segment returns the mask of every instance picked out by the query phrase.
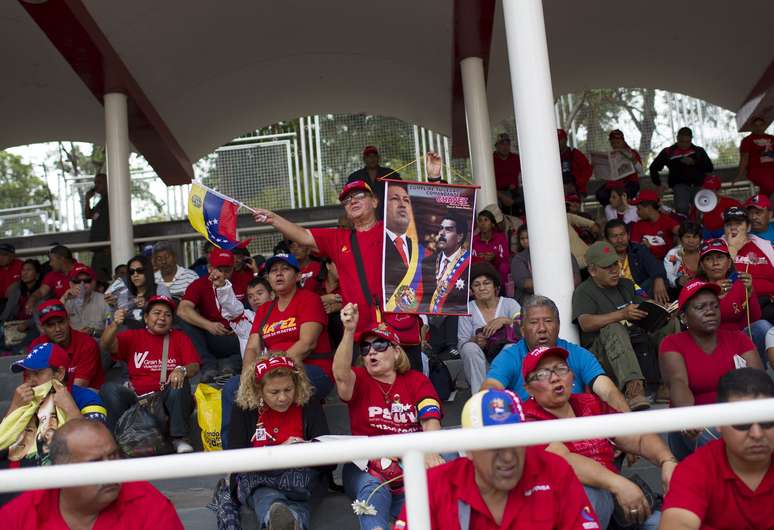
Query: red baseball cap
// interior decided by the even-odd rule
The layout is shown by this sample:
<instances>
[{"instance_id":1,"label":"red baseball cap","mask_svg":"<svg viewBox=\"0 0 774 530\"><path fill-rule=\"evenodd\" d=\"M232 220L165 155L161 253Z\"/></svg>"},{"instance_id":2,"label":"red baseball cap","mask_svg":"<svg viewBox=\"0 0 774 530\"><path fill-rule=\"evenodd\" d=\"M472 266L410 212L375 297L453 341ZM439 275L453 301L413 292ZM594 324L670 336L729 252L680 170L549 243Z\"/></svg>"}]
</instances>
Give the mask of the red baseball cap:
<instances>
[{"instance_id":1,"label":"red baseball cap","mask_svg":"<svg viewBox=\"0 0 774 530\"><path fill-rule=\"evenodd\" d=\"M566 360L569 355L569 352L563 348L555 346L553 347L539 346L528 353L525 357L522 363L522 373L525 383L529 374L535 370L543 357L550 355L554 355Z\"/></svg>"},{"instance_id":2,"label":"red baseball cap","mask_svg":"<svg viewBox=\"0 0 774 530\"><path fill-rule=\"evenodd\" d=\"M55 318L67 318L68 315L63 303L58 299L50 299L38 305L37 310L41 324L45 324L49 320Z\"/></svg>"},{"instance_id":3,"label":"red baseball cap","mask_svg":"<svg viewBox=\"0 0 774 530\"><path fill-rule=\"evenodd\" d=\"M719 176L715 175L709 175L705 177L702 187L705 189L716 191L721 189L722 185L722 182Z\"/></svg>"},{"instance_id":4,"label":"red baseball cap","mask_svg":"<svg viewBox=\"0 0 774 530\"><path fill-rule=\"evenodd\" d=\"M171 297L159 295L155 295L150 297L146 303L144 310L147 313L152 305L159 303L165 304L171 309L172 313L175 313L177 307L175 302Z\"/></svg>"},{"instance_id":5,"label":"red baseball cap","mask_svg":"<svg viewBox=\"0 0 774 530\"><path fill-rule=\"evenodd\" d=\"M660 198L658 192L652 189L646 189L640 191L636 197L632 198L629 202L631 205L637 205L643 202L659 202Z\"/></svg>"},{"instance_id":6,"label":"red baseball cap","mask_svg":"<svg viewBox=\"0 0 774 530\"><path fill-rule=\"evenodd\" d=\"M730 251L727 243L724 239L720 238L715 238L706 240L701 244L700 249L700 259L713 252L717 252L725 254L730 256Z\"/></svg>"},{"instance_id":7,"label":"red baseball cap","mask_svg":"<svg viewBox=\"0 0 774 530\"><path fill-rule=\"evenodd\" d=\"M772 205L770 199L765 195L761 194L757 194L747 199L743 205L745 209L752 207L759 209L772 209Z\"/></svg>"},{"instance_id":8,"label":"red baseball cap","mask_svg":"<svg viewBox=\"0 0 774 530\"><path fill-rule=\"evenodd\" d=\"M373 192L370 186L365 181L361 180L357 180L352 182L347 183L342 189L339 195L339 202L343 201L350 193L357 191L364 191L369 193L373 195Z\"/></svg>"},{"instance_id":9,"label":"red baseball cap","mask_svg":"<svg viewBox=\"0 0 774 530\"><path fill-rule=\"evenodd\" d=\"M214 268L223 267L234 267L234 254L229 250L222 249L218 248L214 248L210 253L208 257L208 261L210 265Z\"/></svg>"},{"instance_id":10,"label":"red baseball cap","mask_svg":"<svg viewBox=\"0 0 774 530\"><path fill-rule=\"evenodd\" d=\"M83 264L77 264L73 266L68 275L68 279L72 281L80 275L84 274L89 276L93 280L97 278L93 270L89 267Z\"/></svg>"},{"instance_id":11,"label":"red baseball cap","mask_svg":"<svg viewBox=\"0 0 774 530\"><path fill-rule=\"evenodd\" d=\"M379 155L379 153L378 148L372 145L368 145L370 146L366 146L363 150L362 156L364 157L370 154L375 154Z\"/></svg>"},{"instance_id":12,"label":"red baseball cap","mask_svg":"<svg viewBox=\"0 0 774 530\"><path fill-rule=\"evenodd\" d=\"M384 322L380 322L375 328L362 332L357 339L359 341L369 336L373 335L386 340L395 345L400 345L400 339L394 330L389 325Z\"/></svg>"},{"instance_id":13,"label":"red baseball cap","mask_svg":"<svg viewBox=\"0 0 774 530\"><path fill-rule=\"evenodd\" d=\"M557 133L558 139L562 140L563 139L567 139L567 132L563 129L559 128L561 129L557 129Z\"/></svg>"},{"instance_id":14,"label":"red baseball cap","mask_svg":"<svg viewBox=\"0 0 774 530\"><path fill-rule=\"evenodd\" d=\"M703 290L710 290L716 295L720 294L721 290L720 286L711 282L705 282L701 280L694 280L685 285L680 292L678 301L679 309L683 310L690 299Z\"/></svg>"},{"instance_id":15,"label":"red baseball cap","mask_svg":"<svg viewBox=\"0 0 774 530\"><path fill-rule=\"evenodd\" d=\"M565 202L568 203L576 203L580 204L582 201L579 195L574 193L570 193L565 195Z\"/></svg>"}]
</instances>

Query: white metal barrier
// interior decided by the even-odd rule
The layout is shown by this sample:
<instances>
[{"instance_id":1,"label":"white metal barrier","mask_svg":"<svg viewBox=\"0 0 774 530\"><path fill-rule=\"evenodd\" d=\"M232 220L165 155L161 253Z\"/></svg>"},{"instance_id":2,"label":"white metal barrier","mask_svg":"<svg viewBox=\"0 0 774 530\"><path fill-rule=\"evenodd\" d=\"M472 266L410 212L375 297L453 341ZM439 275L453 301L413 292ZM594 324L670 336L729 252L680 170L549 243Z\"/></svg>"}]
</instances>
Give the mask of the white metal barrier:
<instances>
[{"instance_id":1,"label":"white metal barrier","mask_svg":"<svg viewBox=\"0 0 774 530\"><path fill-rule=\"evenodd\" d=\"M474 429L460 429L363 438L325 443L298 444L259 448L77 464L0 471L0 492L144 480L168 479L243 471L254 471L342 463L358 459L371 459L386 456L399 456L403 458L407 509L410 527L414 530L430 530L427 488L423 455L429 453L534 445L552 442L673 431L722 425L769 421L774 420L774 398L731 403L539 422Z\"/></svg>"}]
</instances>

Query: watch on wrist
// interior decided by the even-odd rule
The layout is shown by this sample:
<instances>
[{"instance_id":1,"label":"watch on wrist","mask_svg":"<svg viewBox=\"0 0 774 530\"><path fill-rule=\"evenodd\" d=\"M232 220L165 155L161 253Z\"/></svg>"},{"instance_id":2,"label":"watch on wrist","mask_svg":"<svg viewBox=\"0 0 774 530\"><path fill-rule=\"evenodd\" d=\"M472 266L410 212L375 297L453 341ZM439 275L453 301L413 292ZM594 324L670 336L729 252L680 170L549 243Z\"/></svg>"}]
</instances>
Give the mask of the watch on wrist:
<instances>
[{"instance_id":1,"label":"watch on wrist","mask_svg":"<svg viewBox=\"0 0 774 530\"><path fill-rule=\"evenodd\" d=\"M187 377L188 371L187 372L187 368L188 367L180 365L182 366L178 366L174 369L176 370L180 369L182 372L184 377Z\"/></svg>"}]
</instances>

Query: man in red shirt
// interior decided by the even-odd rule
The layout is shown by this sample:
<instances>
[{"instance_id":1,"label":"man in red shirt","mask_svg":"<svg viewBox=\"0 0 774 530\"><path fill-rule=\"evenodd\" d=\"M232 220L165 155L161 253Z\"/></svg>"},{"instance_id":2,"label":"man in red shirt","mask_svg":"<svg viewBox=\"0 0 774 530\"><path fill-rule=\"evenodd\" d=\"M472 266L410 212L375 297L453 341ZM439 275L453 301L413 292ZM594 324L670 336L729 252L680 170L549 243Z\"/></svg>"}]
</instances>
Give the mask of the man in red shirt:
<instances>
[{"instance_id":1,"label":"man in red shirt","mask_svg":"<svg viewBox=\"0 0 774 530\"><path fill-rule=\"evenodd\" d=\"M27 491L0 509L0 520L5 530L63 530L86 528L94 530L124 530L144 528L156 528L168 530L182 530L183 526L171 502L148 482L131 482L127 483L100 484L57 489ZM102 423L83 419L72 419L57 430L48 449L54 465L116 460L121 458L119 449L112 435Z\"/></svg>"},{"instance_id":2,"label":"man in red shirt","mask_svg":"<svg viewBox=\"0 0 774 530\"><path fill-rule=\"evenodd\" d=\"M505 447L507 448L470 451L468 455L428 470L428 489L432 530L439 530L525 530L529 529L584 530L600 529L599 524L582 486L568 464L559 457L545 451L543 447ZM479 428L494 425L517 424L525 421L519 398L512 391L489 389L477 393L470 398L463 408L462 421L463 428ZM394 530L404 530L408 528L405 506L394 526Z\"/></svg>"},{"instance_id":3,"label":"man in red shirt","mask_svg":"<svg viewBox=\"0 0 774 530\"><path fill-rule=\"evenodd\" d=\"M511 141L508 134L503 133L498 136L493 155L493 162L498 200L503 210L512 215L520 215L518 210L523 209L523 195L520 190L519 176L521 171L520 164L520 158L518 154L511 152Z\"/></svg>"},{"instance_id":4,"label":"man in red shirt","mask_svg":"<svg viewBox=\"0 0 774 530\"><path fill-rule=\"evenodd\" d=\"M11 284L12 284L20 279L22 266L23 262L15 257L15 246L3 242L0 246L0 302L5 303L6 299L6 293Z\"/></svg>"},{"instance_id":5,"label":"man in red shirt","mask_svg":"<svg viewBox=\"0 0 774 530\"><path fill-rule=\"evenodd\" d=\"M57 298L61 298L64 293L70 288L69 283L68 276L71 270L77 263L73 258L72 253L66 246L58 245L52 248L49 252L51 271L44 276L42 284L38 290L31 294L27 303L27 309L30 314L38 302L50 296Z\"/></svg>"},{"instance_id":6,"label":"man in red shirt","mask_svg":"<svg viewBox=\"0 0 774 530\"><path fill-rule=\"evenodd\" d=\"M31 347L48 342L55 343L64 349L68 354L70 361L68 372L73 374L73 384L81 387L99 389L104 382L104 376L99 348L95 340L87 334L71 328L67 312L62 302L58 298L41 303L37 309L42 330L44 334L31 342Z\"/></svg>"},{"instance_id":7,"label":"man in red shirt","mask_svg":"<svg viewBox=\"0 0 774 530\"><path fill-rule=\"evenodd\" d=\"M656 258L662 261L666 254L673 246L673 239L679 229L679 223L667 215L660 212L660 198L656 190L648 189L640 192L635 198L631 199L630 204L637 206L640 221L633 224L631 230L631 241L645 245Z\"/></svg>"},{"instance_id":8,"label":"man in red shirt","mask_svg":"<svg viewBox=\"0 0 774 530\"><path fill-rule=\"evenodd\" d=\"M374 328L383 320L397 331L413 369L421 370L420 332L419 317L409 314L382 314L382 256L384 244L384 226L382 221L377 221L376 212L379 201L365 181L353 181L344 186L339 196L347 217L353 228L318 228L308 229L295 224L268 210L256 209L255 217L256 223L272 225L288 239L309 247L323 257L331 259L337 268L343 304L353 303L362 308L357 330L358 334ZM362 270L357 262L362 262Z\"/></svg>"},{"instance_id":9,"label":"man in red shirt","mask_svg":"<svg viewBox=\"0 0 774 530\"><path fill-rule=\"evenodd\" d=\"M699 448L676 467L664 502L661 528L686 530L719 529L772 530L774 524L774 421L749 424L720 427L721 438ZM728 402L774 398L774 383L765 372L752 368L743 368L730 372L721 378L718 385L718 402Z\"/></svg>"},{"instance_id":10,"label":"man in red shirt","mask_svg":"<svg viewBox=\"0 0 774 530\"><path fill-rule=\"evenodd\" d=\"M234 248L233 253L235 258L233 271L230 278L231 283L236 297L240 302L244 302L248 285L255 275L255 273L251 266L252 259L247 248Z\"/></svg>"},{"instance_id":11,"label":"man in red shirt","mask_svg":"<svg viewBox=\"0 0 774 530\"><path fill-rule=\"evenodd\" d=\"M765 134L767 124L761 117L757 117L752 120L751 134L744 138L740 145L740 156L739 171L734 181L742 180L746 177L760 188L760 193L769 197L774 193L774 135Z\"/></svg>"},{"instance_id":12,"label":"man in red shirt","mask_svg":"<svg viewBox=\"0 0 774 530\"><path fill-rule=\"evenodd\" d=\"M238 339L231 329L228 321L223 318L217 300L213 280L217 277L230 278L234 269L234 254L230 251L214 247L208 257L208 275L197 279L188 286L177 310L177 314L183 321L182 328L193 342L202 360L202 382L209 382L218 375L218 359L224 359L223 375L232 375L239 372L242 364L240 347Z\"/></svg>"},{"instance_id":13,"label":"man in red shirt","mask_svg":"<svg viewBox=\"0 0 774 530\"><path fill-rule=\"evenodd\" d=\"M582 197L586 196L588 192L587 187L593 172L593 168L584 154L579 150L568 146L568 136L564 129L557 129L562 172L565 194L576 193Z\"/></svg>"},{"instance_id":14,"label":"man in red shirt","mask_svg":"<svg viewBox=\"0 0 774 530\"><path fill-rule=\"evenodd\" d=\"M734 206L741 207L741 203L735 199L725 196L719 194L722 183L720 178L716 175L708 175L705 179L703 185L703 189L712 191L717 196L717 203L714 209L708 212L701 214L701 220L703 228L702 235L702 239L718 238L722 236L724 227L723 217L723 213L727 209Z\"/></svg>"}]
</instances>

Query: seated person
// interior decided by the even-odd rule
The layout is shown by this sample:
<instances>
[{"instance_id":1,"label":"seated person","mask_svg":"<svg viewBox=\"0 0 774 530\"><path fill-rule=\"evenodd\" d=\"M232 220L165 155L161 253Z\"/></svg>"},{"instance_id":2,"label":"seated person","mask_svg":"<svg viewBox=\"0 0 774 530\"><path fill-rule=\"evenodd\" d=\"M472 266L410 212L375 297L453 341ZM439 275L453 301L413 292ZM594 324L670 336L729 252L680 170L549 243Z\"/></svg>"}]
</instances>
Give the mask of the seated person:
<instances>
[{"instance_id":1,"label":"seated person","mask_svg":"<svg viewBox=\"0 0 774 530\"><path fill-rule=\"evenodd\" d=\"M60 245L55 245L49 252L49 262L50 272L44 274L41 286L35 291L31 293L27 301L27 308L28 312L32 312L41 301L51 297L58 299L62 297L69 288L68 275L71 270L77 263L73 257L72 252L67 247Z\"/></svg>"},{"instance_id":2,"label":"seated person","mask_svg":"<svg viewBox=\"0 0 774 530\"><path fill-rule=\"evenodd\" d=\"M152 257L154 272L154 277L156 285L165 285L175 300L179 300L182 298L190 284L200 277L195 272L190 269L178 265L176 253L173 245L166 241L160 241L153 246Z\"/></svg>"},{"instance_id":3,"label":"seated person","mask_svg":"<svg viewBox=\"0 0 774 530\"><path fill-rule=\"evenodd\" d=\"M626 142L623 132L619 129L614 129L609 134L610 151L609 156L617 156L617 168L611 176L616 180L605 180L595 193L597 199L602 206L606 207L610 204L613 191L622 191L629 197L635 197L640 189L640 178L643 174L642 160L640 154Z\"/></svg>"},{"instance_id":4,"label":"seated person","mask_svg":"<svg viewBox=\"0 0 774 530\"><path fill-rule=\"evenodd\" d=\"M660 198L656 190L641 190L638 195L629 202L637 207L640 220L632 225L630 238L632 242L645 245L658 260L663 260L666 254L673 246L673 238L678 233L679 224L668 215L660 212Z\"/></svg>"},{"instance_id":5,"label":"seated person","mask_svg":"<svg viewBox=\"0 0 774 530\"><path fill-rule=\"evenodd\" d=\"M31 342L31 347L48 342L52 342L63 348L68 355L69 363L69 370L73 375L73 384L77 386L99 390L104 382L104 375L99 347L95 339L85 333L72 329L65 307L59 299L52 299L41 303L37 308L42 335Z\"/></svg>"},{"instance_id":6,"label":"seated person","mask_svg":"<svg viewBox=\"0 0 774 530\"><path fill-rule=\"evenodd\" d=\"M523 339L517 343L505 347L493 361L484 384L484 388L506 389L515 392L525 401L529 398L522 374L522 364L528 352L538 347L562 347L570 353L567 362L575 375L572 388L573 393L592 392L613 408L624 412L629 411L629 406L615 384L606 374L593 354L580 346L559 338L560 324L558 308L552 300L544 296L534 295L526 299L522 308L522 321L521 328Z\"/></svg>"},{"instance_id":7,"label":"seated person","mask_svg":"<svg viewBox=\"0 0 774 530\"><path fill-rule=\"evenodd\" d=\"M60 298L67 311L71 326L74 330L81 331L93 337L98 338L104 329L106 317L113 312L106 302L102 293L95 290L96 284L96 275L90 267L80 264L71 269L68 275L69 281L69 288Z\"/></svg>"},{"instance_id":8,"label":"seated person","mask_svg":"<svg viewBox=\"0 0 774 530\"><path fill-rule=\"evenodd\" d=\"M488 263L475 263L470 274L470 290L474 298L467 303L470 316L459 316L458 321L458 350L462 359L465 376L473 393L480 389L484 381L488 363L498 354L508 336L507 328L512 327L520 312L520 306L515 300L499 295L501 280L497 270ZM495 342L492 338L496 333L502 340ZM512 341L516 340L515 333L511 333Z\"/></svg>"},{"instance_id":9,"label":"seated person","mask_svg":"<svg viewBox=\"0 0 774 530\"><path fill-rule=\"evenodd\" d=\"M245 308L244 304L238 299L231 282L222 275L218 275L213 282L216 292L217 300L220 307L221 315L228 321L231 328L239 339L241 353L243 358L254 320L255 312L262 303L273 300L273 291L266 277L255 277L247 284L245 296L249 308Z\"/></svg>"},{"instance_id":10,"label":"seated person","mask_svg":"<svg viewBox=\"0 0 774 530\"><path fill-rule=\"evenodd\" d=\"M41 273L41 263L35 259L27 259L22 263L18 280L10 284L5 294L6 303L0 315L0 322L5 323L6 327L13 327L18 334L23 334L22 338L12 341L5 333L3 342L0 346L4 351L24 352L31 341L39 335L39 331L35 325L33 311L27 311L27 303L29 296L39 288L42 280Z\"/></svg>"},{"instance_id":11,"label":"seated person","mask_svg":"<svg viewBox=\"0 0 774 530\"><path fill-rule=\"evenodd\" d=\"M637 207L628 203L629 195L622 183L610 187L609 203L604 210L606 219L609 220L617 219L622 221L627 225L639 221L639 217L637 213ZM612 181L610 184L614 184Z\"/></svg>"},{"instance_id":12,"label":"seated person","mask_svg":"<svg viewBox=\"0 0 774 530\"><path fill-rule=\"evenodd\" d=\"M230 449L261 447L308 442L319 436L330 434L320 399L312 399L313 389L303 370L289 357L277 353L267 357L260 357L257 362L243 370L238 395L231 414L230 431ZM315 486L319 469L298 468L290 470L239 473L234 477L238 485L239 502L250 507L254 511L259 522L269 528L295 528L305 530L310 529L310 514L309 499ZM281 521L294 521L295 525L281 526Z\"/></svg>"},{"instance_id":13,"label":"seated person","mask_svg":"<svg viewBox=\"0 0 774 530\"><path fill-rule=\"evenodd\" d=\"M154 274L150 259L142 255L137 255L129 260L127 268L127 279L120 278L113 282L106 292L105 299L108 304L118 309L124 309L128 311L123 325L130 329L136 329L145 327L143 312L146 301L155 295L171 297L171 293L166 285L156 283Z\"/></svg>"},{"instance_id":14,"label":"seated person","mask_svg":"<svg viewBox=\"0 0 774 530\"><path fill-rule=\"evenodd\" d=\"M707 239L721 237L724 231L724 223L723 214L725 210L731 207L742 207L741 203L735 199L725 196L719 194L723 183L718 175L709 175L704 178L703 189L712 191L715 195L717 199L716 205L711 211L702 213L694 211L690 217L694 218L698 217L701 221L702 231L701 235L702 239Z\"/></svg>"},{"instance_id":15,"label":"seated person","mask_svg":"<svg viewBox=\"0 0 774 530\"><path fill-rule=\"evenodd\" d=\"M745 201L744 208L747 212L750 224L751 234L766 240L774 245L774 227L771 226L772 208L771 200L765 195L759 194L753 196Z\"/></svg>"},{"instance_id":16,"label":"seated person","mask_svg":"<svg viewBox=\"0 0 774 530\"><path fill-rule=\"evenodd\" d=\"M502 231L498 227L493 213L487 210L483 210L478 214L477 221L478 233L473 236L472 241L472 263L485 262L490 264L496 269L500 276L500 284L507 282L509 270L510 256L509 246L507 235Z\"/></svg>"},{"instance_id":17,"label":"seated person","mask_svg":"<svg viewBox=\"0 0 774 530\"><path fill-rule=\"evenodd\" d=\"M720 438L698 449L677 466L663 505L662 527L666 529L695 530L704 529L771 529L774 519L774 422L720 426ZM720 404L774 398L774 383L764 371L748 368L743 368L726 373L718 382L717 399Z\"/></svg>"},{"instance_id":18,"label":"seated person","mask_svg":"<svg viewBox=\"0 0 774 530\"><path fill-rule=\"evenodd\" d=\"M49 528L91 528L96 529L115 528L155 528L169 530L183 530L183 526L170 500L147 482L129 482L121 484L102 484L53 489L27 491L0 510L0 519L5 530L25 530ZM110 431L103 424L82 419L74 419L63 426L54 434L49 448L52 461L54 465L116 460L121 458L121 453Z\"/></svg>"},{"instance_id":19,"label":"seated person","mask_svg":"<svg viewBox=\"0 0 774 530\"><path fill-rule=\"evenodd\" d=\"M663 486L666 492L677 461L658 434L646 434L635 436L618 436L611 439L605 438L567 442L556 442L549 444L546 450L561 456L570 464L584 487L603 528L607 528L616 504L620 506L627 520L619 523L637 523L641 528L658 529L659 513L653 513L641 489L634 483L622 476L614 463L616 448L628 453L644 457L660 468ZM527 355L523 364L523 375L531 398L523 404L524 413L528 421L536 421L619 413L592 394L571 394L573 374L567 363L568 351L562 348L538 347Z\"/></svg>"},{"instance_id":20,"label":"seated person","mask_svg":"<svg viewBox=\"0 0 774 530\"><path fill-rule=\"evenodd\" d=\"M722 376L740 366L748 366L761 369L762 365L754 345L745 333L720 328L720 287L716 284L696 280L683 288L679 300L680 314L688 330L666 337L660 345L659 358L662 376L669 388L672 407L681 407L716 403L718 381ZM716 433L706 429L702 431L691 430L669 433L668 440L672 451L678 459L682 460L697 448L717 438Z\"/></svg>"},{"instance_id":21,"label":"seated person","mask_svg":"<svg viewBox=\"0 0 774 530\"><path fill-rule=\"evenodd\" d=\"M222 371L223 375L234 375L241 370L241 359L239 341L230 328L229 323L221 314L217 302L213 279L222 276L229 279L233 270L234 257L231 251L215 248L209 253L208 275L197 279L188 286L177 310L177 314L183 321L182 328L196 347L202 362L202 382L209 382L218 376L218 359L224 359L225 365Z\"/></svg>"},{"instance_id":22,"label":"seated person","mask_svg":"<svg viewBox=\"0 0 774 530\"><path fill-rule=\"evenodd\" d=\"M193 448L188 441L193 403L189 380L199 371L200 360L192 343L185 333L171 327L176 306L172 298L156 296L149 299L145 308L146 329L132 329L117 333L126 315L126 310L117 310L113 321L106 329L101 339L101 347L116 360L126 361L128 368L129 386L113 382L104 384L101 393L108 410L108 425L113 431L120 416L137 402L138 397L153 392L162 392L164 407L169 417L169 432L173 446L178 453L192 452ZM167 354L167 363L162 367L165 350Z\"/></svg>"},{"instance_id":23,"label":"seated person","mask_svg":"<svg viewBox=\"0 0 774 530\"><path fill-rule=\"evenodd\" d=\"M620 277L620 263L616 252L609 243L599 242L589 247L586 258L590 277L577 287L572 298L572 314L581 331L581 345L593 352L623 391L631 410L641 410L649 408L650 404L645 395L645 380L632 344L629 330L630 322L644 318L647 314L636 306L643 300L635 294L635 287L633 281Z\"/></svg>"},{"instance_id":24,"label":"seated person","mask_svg":"<svg viewBox=\"0 0 774 530\"><path fill-rule=\"evenodd\" d=\"M607 222L604 228L605 238L615 250L620 264L620 276L633 282L650 297L660 304L665 305L669 303L669 295L667 289L666 274L663 261L655 258L644 245L636 243L630 241L626 226L622 221L613 220Z\"/></svg>"},{"instance_id":25,"label":"seated person","mask_svg":"<svg viewBox=\"0 0 774 530\"><path fill-rule=\"evenodd\" d=\"M673 293L679 292L681 288L695 277L699 270L700 246L702 242L701 233L701 226L692 221L683 221L678 231L678 245L667 253L663 261L669 286Z\"/></svg>"},{"instance_id":26,"label":"seated person","mask_svg":"<svg viewBox=\"0 0 774 530\"><path fill-rule=\"evenodd\" d=\"M469 451L465 456L429 470L427 480L431 530L478 529L523 529L588 530L599 529L598 520L581 485L571 467L561 458L538 447L518 447ZM466 403L462 412L462 428L485 428L489 425L522 424L525 420L520 399L510 391L488 389L473 395ZM394 530L409 529L405 507L395 522ZM491 412L496 407L498 414Z\"/></svg>"}]
</instances>

